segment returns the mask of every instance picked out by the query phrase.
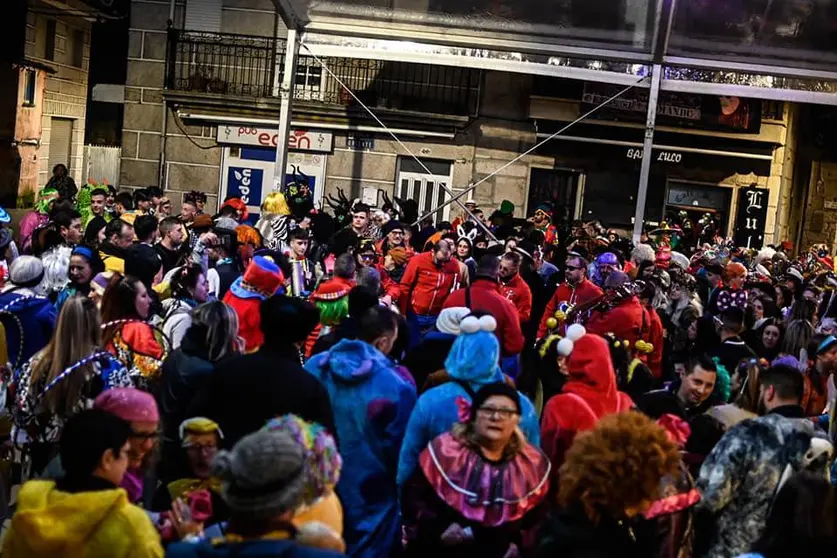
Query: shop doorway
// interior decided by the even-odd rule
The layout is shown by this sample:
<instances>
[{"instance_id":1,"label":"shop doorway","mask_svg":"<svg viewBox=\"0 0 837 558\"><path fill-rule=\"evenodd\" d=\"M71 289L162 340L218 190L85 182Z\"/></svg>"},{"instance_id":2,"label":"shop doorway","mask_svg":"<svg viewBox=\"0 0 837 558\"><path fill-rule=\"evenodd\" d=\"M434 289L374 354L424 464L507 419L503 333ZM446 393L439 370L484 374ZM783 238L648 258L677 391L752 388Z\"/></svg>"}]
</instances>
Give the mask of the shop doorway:
<instances>
[{"instance_id":1,"label":"shop doorway","mask_svg":"<svg viewBox=\"0 0 837 558\"><path fill-rule=\"evenodd\" d=\"M665 220L671 225L677 225L686 233L681 241L691 248L697 246L701 241L712 237L714 231L719 231L721 236L726 236L729 219L732 189L723 187L669 180L667 190L665 212Z\"/></svg>"},{"instance_id":2,"label":"shop doorway","mask_svg":"<svg viewBox=\"0 0 837 558\"><path fill-rule=\"evenodd\" d=\"M526 218L533 216L537 207L545 202L552 206L553 212L553 223L570 222L578 217L577 203L581 181L581 172L566 169L549 169L532 167L530 174Z\"/></svg>"}]
</instances>

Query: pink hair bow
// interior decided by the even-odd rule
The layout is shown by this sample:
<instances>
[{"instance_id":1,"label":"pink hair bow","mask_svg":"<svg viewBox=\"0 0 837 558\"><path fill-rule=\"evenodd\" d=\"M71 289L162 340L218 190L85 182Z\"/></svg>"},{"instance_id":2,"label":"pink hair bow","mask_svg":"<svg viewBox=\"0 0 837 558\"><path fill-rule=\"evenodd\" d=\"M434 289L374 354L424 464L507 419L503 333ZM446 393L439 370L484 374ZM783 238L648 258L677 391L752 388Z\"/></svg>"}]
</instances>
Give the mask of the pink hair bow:
<instances>
[{"instance_id":1,"label":"pink hair bow","mask_svg":"<svg viewBox=\"0 0 837 558\"><path fill-rule=\"evenodd\" d=\"M471 403L467 399L462 396L457 396L455 400L457 406L458 418L459 423L466 423L470 420L471 416Z\"/></svg>"}]
</instances>

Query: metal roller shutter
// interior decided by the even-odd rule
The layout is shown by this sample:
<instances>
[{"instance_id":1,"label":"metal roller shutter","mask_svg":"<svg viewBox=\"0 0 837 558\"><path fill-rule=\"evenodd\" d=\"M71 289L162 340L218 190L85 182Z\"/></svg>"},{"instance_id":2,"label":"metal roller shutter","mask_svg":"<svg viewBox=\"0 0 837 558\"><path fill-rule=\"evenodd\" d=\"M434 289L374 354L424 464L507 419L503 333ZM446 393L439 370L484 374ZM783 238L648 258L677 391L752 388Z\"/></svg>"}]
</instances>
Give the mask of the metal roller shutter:
<instances>
[{"instance_id":1,"label":"metal roller shutter","mask_svg":"<svg viewBox=\"0 0 837 558\"><path fill-rule=\"evenodd\" d=\"M51 123L49 153L49 166L50 174L53 167L57 164L64 164L71 172L71 144L73 125L73 119L57 118L52 118Z\"/></svg>"},{"instance_id":2,"label":"metal roller shutter","mask_svg":"<svg viewBox=\"0 0 837 558\"><path fill-rule=\"evenodd\" d=\"M185 30L212 32L218 33L221 29L222 0L187 0L185 19Z\"/></svg>"}]
</instances>

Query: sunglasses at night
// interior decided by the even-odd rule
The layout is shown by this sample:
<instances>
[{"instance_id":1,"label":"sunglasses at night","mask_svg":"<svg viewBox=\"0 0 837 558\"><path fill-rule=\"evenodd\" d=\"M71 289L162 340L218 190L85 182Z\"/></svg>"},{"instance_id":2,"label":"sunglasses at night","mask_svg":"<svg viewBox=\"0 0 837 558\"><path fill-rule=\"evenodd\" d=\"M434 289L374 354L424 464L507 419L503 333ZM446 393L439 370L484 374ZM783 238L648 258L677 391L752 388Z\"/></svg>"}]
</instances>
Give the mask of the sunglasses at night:
<instances>
[{"instance_id":1,"label":"sunglasses at night","mask_svg":"<svg viewBox=\"0 0 837 558\"><path fill-rule=\"evenodd\" d=\"M582 267L566 265L566 270L571 271L575 271L583 269Z\"/></svg>"}]
</instances>

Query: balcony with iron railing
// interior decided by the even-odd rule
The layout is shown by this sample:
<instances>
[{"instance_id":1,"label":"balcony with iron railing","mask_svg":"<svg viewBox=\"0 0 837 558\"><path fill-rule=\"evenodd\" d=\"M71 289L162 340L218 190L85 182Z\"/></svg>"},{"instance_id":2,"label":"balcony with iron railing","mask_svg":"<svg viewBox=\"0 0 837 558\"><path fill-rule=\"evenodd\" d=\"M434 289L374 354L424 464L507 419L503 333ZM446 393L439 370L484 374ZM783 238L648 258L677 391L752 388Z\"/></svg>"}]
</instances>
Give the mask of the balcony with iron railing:
<instances>
[{"instance_id":1,"label":"balcony with iron railing","mask_svg":"<svg viewBox=\"0 0 837 558\"><path fill-rule=\"evenodd\" d=\"M300 55L294 85L294 99L301 103L342 109L359 109L359 103L324 69L323 64L369 108L463 117L476 116L480 92L480 71L472 69L363 59L323 58L321 63L312 57ZM272 38L169 29L166 71L166 89L171 92L230 97L231 102L245 98L266 99L272 97L277 68L282 79L286 42Z\"/></svg>"}]
</instances>

